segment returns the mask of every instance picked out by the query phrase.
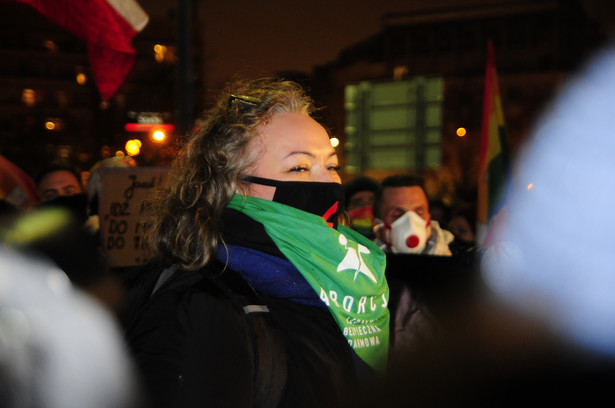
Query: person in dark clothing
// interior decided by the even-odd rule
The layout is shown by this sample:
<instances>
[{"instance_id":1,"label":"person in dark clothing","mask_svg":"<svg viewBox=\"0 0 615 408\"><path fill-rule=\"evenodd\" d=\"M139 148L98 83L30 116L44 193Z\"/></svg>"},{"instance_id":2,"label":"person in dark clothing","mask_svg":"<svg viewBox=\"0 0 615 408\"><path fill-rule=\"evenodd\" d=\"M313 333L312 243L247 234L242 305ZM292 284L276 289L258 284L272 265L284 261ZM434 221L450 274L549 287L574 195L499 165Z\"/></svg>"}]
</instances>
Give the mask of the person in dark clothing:
<instances>
[{"instance_id":1,"label":"person in dark clothing","mask_svg":"<svg viewBox=\"0 0 615 408\"><path fill-rule=\"evenodd\" d=\"M477 209L475 203L473 203L459 205L452 210L448 225L448 229L452 232L455 238L453 242L449 245L453 254L463 251L467 251L476 250L477 245L476 240L476 219Z\"/></svg>"},{"instance_id":2,"label":"person in dark clothing","mask_svg":"<svg viewBox=\"0 0 615 408\"><path fill-rule=\"evenodd\" d=\"M312 407L317 406L338 406L351 395L362 392L361 384L385 372L388 353L388 287L384 276L385 256L370 240L338 223L338 216L344 208L337 156L323 127L310 116L314 105L297 84L273 79L232 82L207 114L178 157L163 187L147 206L146 240L157 255L157 264L146 267L132 281L131 300L125 320L127 342L142 374L143 384L154 406Z\"/></svg>"},{"instance_id":3,"label":"person in dark clothing","mask_svg":"<svg viewBox=\"0 0 615 408\"><path fill-rule=\"evenodd\" d=\"M99 300L115 313L119 311L123 300L124 290L118 277L110 271L102 248L99 233L90 210L90 204L83 183L80 171L68 163L61 161L51 161L37 176L36 181L40 202L34 210L21 217L22 225L37 225L37 234L29 234L29 242L20 242L33 250L49 258L62 269L73 283Z\"/></svg>"}]
</instances>

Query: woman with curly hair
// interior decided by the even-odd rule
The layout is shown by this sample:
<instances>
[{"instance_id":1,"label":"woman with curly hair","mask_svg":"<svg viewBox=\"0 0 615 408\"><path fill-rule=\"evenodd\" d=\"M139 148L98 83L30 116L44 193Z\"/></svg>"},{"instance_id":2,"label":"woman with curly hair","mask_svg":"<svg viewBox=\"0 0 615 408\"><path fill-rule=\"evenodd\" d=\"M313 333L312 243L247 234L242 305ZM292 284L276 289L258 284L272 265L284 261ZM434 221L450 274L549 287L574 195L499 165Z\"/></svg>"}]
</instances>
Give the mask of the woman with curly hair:
<instances>
[{"instance_id":1,"label":"woman with curly hair","mask_svg":"<svg viewBox=\"0 0 615 408\"><path fill-rule=\"evenodd\" d=\"M145 388L154 406L306 406L336 406L361 392L361 382L384 371L388 352L388 288L384 275L385 255L366 238L338 223L344 194L338 173L338 157L324 128L311 117L315 107L301 88L293 82L272 79L232 82L208 112L176 160L167 181L148 207L147 240L159 258L160 267L147 269L150 284L144 284L140 299L133 304L126 328L129 344L143 375Z\"/></svg>"}]
</instances>

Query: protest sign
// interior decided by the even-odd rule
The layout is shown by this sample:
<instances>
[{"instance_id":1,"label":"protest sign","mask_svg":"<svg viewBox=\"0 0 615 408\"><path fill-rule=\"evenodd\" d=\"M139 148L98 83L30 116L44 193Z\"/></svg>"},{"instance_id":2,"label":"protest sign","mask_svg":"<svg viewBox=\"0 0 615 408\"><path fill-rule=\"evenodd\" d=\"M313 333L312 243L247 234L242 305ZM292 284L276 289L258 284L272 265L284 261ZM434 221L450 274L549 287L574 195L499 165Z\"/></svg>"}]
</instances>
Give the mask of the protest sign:
<instances>
[{"instance_id":1,"label":"protest sign","mask_svg":"<svg viewBox=\"0 0 615 408\"><path fill-rule=\"evenodd\" d=\"M147 263L152 256L144 248L142 237L142 222L140 218L146 205L146 200L153 189L161 184L169 169L165 167L129 167L125 168L105 168L100 170L101 183L99 189L99 208L101 245L106 255L107 261L110 267L121 267L138 265Z\"/></svg>"}]
</instances>

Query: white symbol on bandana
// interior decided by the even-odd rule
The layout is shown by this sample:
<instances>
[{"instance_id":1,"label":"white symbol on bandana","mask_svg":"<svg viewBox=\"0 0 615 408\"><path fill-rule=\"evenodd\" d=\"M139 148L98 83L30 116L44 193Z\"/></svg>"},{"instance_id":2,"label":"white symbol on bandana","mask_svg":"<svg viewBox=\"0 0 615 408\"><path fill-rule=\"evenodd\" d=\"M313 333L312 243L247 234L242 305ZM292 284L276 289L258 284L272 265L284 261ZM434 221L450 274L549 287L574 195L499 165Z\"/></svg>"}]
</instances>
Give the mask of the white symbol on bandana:
<instances>
[{"instance_id":1,"label":"white symbol on bandana","mask_svg":"<svg viewBox=\"0 0 615 408\"><path fill-rule=\"evenodd\" d=\"M354 279L355 281L359 273L363 274L375 283L377 283L377 279L366 264L360 254L369 254L370 252L368 248L358 243L358 250L348 246L348 240L344 235L340 234L339 239L340 244L344 246L348 251L340 264L338 265L337 272L350 269L355 271Z\"/></svg>"}]
</instances>

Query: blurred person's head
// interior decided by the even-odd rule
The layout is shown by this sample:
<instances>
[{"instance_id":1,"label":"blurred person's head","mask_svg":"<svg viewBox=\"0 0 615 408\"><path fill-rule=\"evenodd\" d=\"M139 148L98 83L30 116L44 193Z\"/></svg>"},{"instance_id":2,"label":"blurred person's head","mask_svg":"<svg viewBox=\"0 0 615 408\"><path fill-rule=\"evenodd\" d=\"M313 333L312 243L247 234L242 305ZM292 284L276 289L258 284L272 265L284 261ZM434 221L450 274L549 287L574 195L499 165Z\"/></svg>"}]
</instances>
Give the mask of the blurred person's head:
<instances>
[{"instance_id":1,"label":"blurred person's head","mask_svg":"<svg viewBox=\"0 0 615 408\"><path fill-rule=\"evenodd\" d=\"M88 215L87 206L87 196L84 190L79 171L70 165L65 163L58 162L51 164L44 169L37 178L36 181L40 202L39 207L43 208L54 207L59 207L69 210L72 215L79 224L83 224L87 219Z\"/></svg>"},{"instance_id":2,"label":"blurred person's head","mask_svg":"<svg viewBox=\"0 0 615 408\"><path fill-rule=\"evenodd\" d=\"M373 224L373 207L375 194L380 186L379 182L372 178L365 176L359 176L346 183L344 187L345 193L345 202L348 213L350 219L351 227L370 239L374 239Z\"/></svg>"},{"instance_id":3,"label":"blurred person's head","mask_svg":"<svg viewBox=\"0 0 615 408\"><path fill-rule=\"evenodd\" d=\"M446 228L448 224L450 218L450 214L451 210L449 205L446 204L443 200L439 199L429 200L429 207L432 220L438 221L438 222L442 227Z\"/></svg>"},{"instance_id":4,"label":"blurred person's head","mask_svg":"<svg viewBox=\"0 0 615 408\"><path fill-rule=\"evenodd\" d=\"M112 407L127 408L138 406L138 387L132 362L128 354L116 321L100 304L73 287L63 273L55 266L42 258L0 247L0 375L0 406L8 408L36 407L45 408L79 408L83 407L102 408Z\"/></svg>"},{"instance_id":5,"label":"blurred person's head","mask_svg":"<svg viewBox=\"0 0 615 408\"><path fill-rule=\"evenodd\" d=\"M476 205L470 204L465 204L454 208L451 212L451 216L447 225L447 229L452 232L456 239L461 240L461 242L469 244L474 244L476 240Z\"/></svg>"},{"instance_id":6,"label":"blurred person's head","mask_svg":"<svg viewBox=\"0 0 615 408\"><path fill-rule=\"evenodd\" d=\"M348 210L352 210L368 206L373 206L375 192L380 188L380 183L376 180L370 177L364 176L359 176L354 178L344 185L345 197L345 205Z\"/></svg>"},{"instance_id":7,"label":"blurred person's head","mask_svg":"<svg viewBox=\"0 0 615 408\"><path fill-rule=\"evenodd\" d=\"M84 191L79 172L74 168L67 164L55 163L44 169L36 180L37 188L40 201L48 201L58 197L78 194Z\"/></svg>"}]
</instances>

